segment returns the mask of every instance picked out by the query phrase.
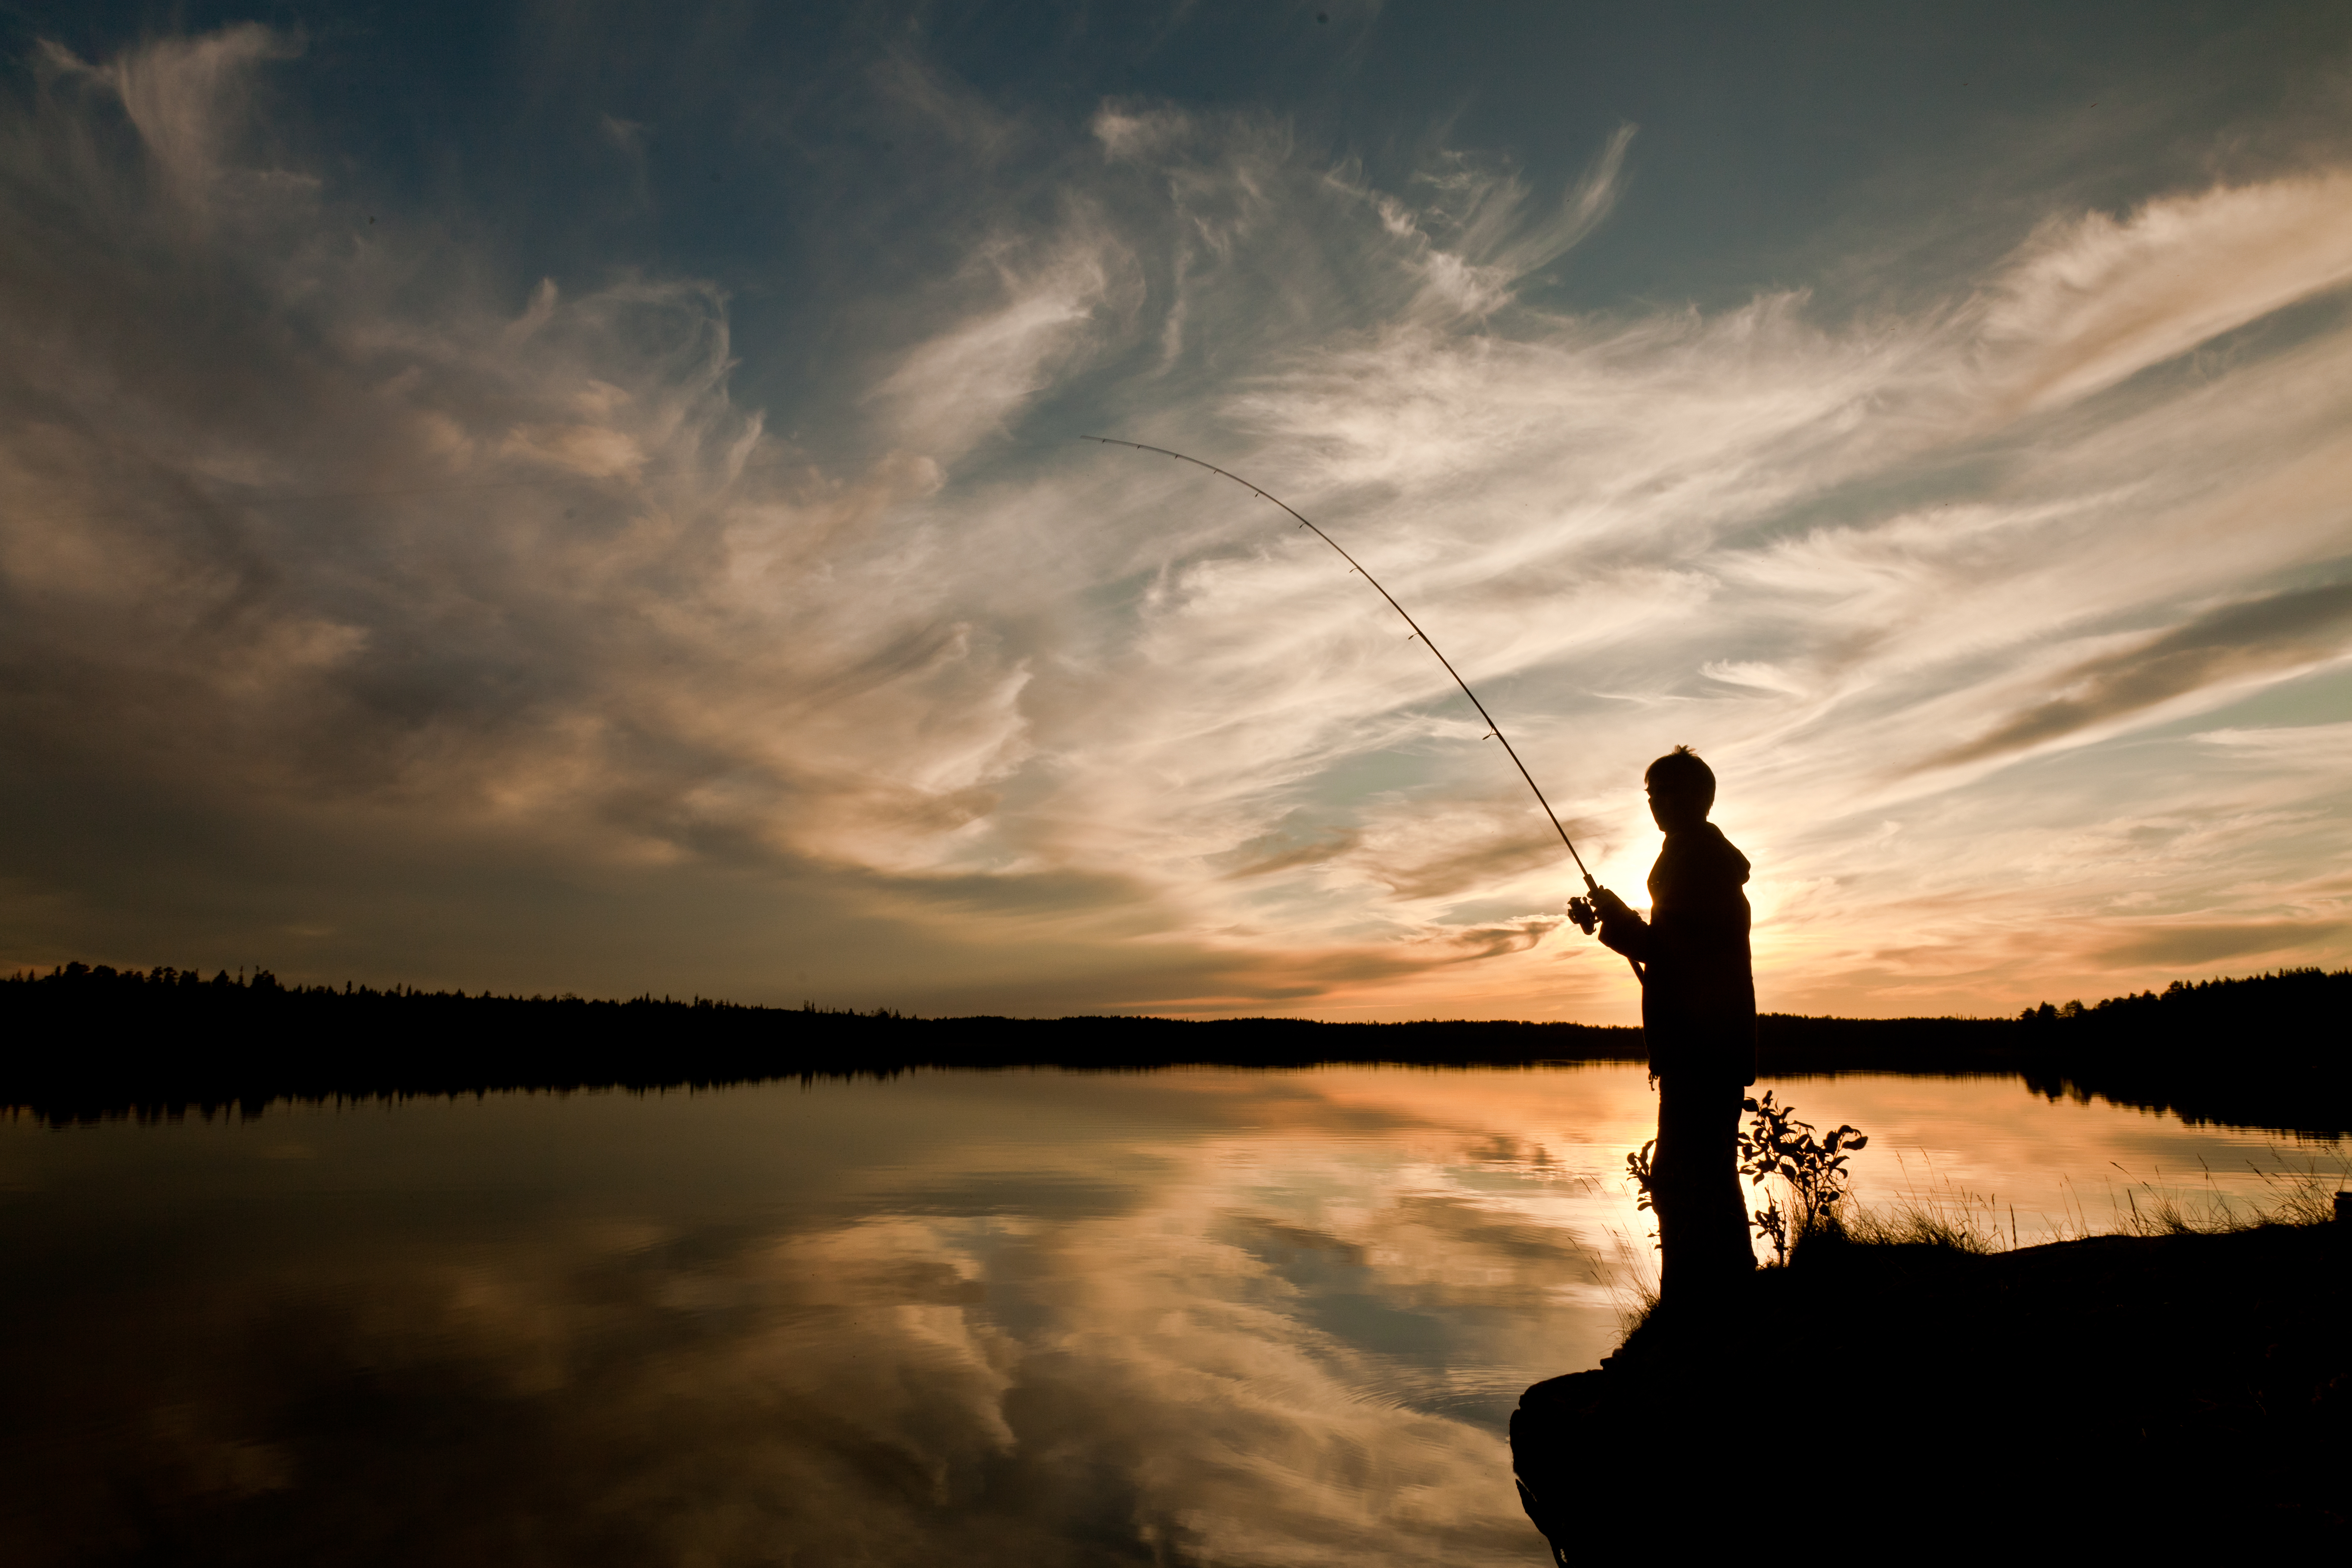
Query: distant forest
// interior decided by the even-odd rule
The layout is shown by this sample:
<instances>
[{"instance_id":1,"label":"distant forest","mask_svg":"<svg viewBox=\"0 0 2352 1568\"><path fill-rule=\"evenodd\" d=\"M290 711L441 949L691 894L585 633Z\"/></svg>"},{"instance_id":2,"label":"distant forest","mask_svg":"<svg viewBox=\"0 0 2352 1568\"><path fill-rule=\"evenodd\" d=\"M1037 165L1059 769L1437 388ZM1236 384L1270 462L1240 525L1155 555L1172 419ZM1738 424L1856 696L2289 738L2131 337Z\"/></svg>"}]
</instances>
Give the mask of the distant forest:
<instances>
[{"instance_id":1,"label":"distant forest","mask_svg":"<svg viewBox=\"0 0 2352 1568\"><path fill-rule=\"evenodd\" d=\"M536 1090L657 1089L948 1068L1152 1069L1181 1065L1295 1068L1355 1062L1467 1068L1643 1060L1640 1030L1570 1023L1454 1020L1353 1024L1265 1018L1195 1021L1143 1017L922 1019L897 1012L776 1009L647 995L624 1000L283 985L267 969L247 977L165 968L125 971L76 963L0 979L0 1106L54 1123L261 1110L273 1100L319 1101ZM2041 1094L2109 1101L2204 1121L2337 1138L2352 1129L2352 970L2297 969L2025 1010L2019 1019L1844 1019L1772 1014L1759 1019L1759 1069L1767 1078L1863 1071L2015 1075Z\"/></svg>"}]
</instances>

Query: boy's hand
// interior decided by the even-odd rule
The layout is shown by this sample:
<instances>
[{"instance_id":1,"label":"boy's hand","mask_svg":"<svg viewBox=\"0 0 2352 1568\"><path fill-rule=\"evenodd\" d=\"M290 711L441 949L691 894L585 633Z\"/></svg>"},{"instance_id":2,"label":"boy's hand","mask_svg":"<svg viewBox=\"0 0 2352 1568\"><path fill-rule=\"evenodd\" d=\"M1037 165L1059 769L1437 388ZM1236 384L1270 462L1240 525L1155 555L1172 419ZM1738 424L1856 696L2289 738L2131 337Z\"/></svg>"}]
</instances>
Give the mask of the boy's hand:
<instances>
[{"instance_id":1,"label":"boy's hand","mask_svg":"<svg viewBox=\"0 0 2352 1568\"><path fill-rule=\"evenodd\" d=\"M1595 888L1590 897L1570 898L1567 907L1569 917L1589 936L1595 932L1598 923L1624 916L1632 913L1618 896L1606 888Z\"/></svg>"}]
</instances>

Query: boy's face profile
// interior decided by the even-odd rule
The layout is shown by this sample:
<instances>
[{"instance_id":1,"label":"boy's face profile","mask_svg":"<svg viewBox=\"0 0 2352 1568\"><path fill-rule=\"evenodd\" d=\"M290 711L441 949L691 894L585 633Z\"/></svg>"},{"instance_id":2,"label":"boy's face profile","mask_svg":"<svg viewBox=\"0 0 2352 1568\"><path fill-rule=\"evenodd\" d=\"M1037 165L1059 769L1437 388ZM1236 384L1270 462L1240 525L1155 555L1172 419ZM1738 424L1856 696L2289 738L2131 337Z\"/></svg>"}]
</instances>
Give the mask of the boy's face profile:
<instances>
[{"instance_id":1,"label":"boy's face profile","mask_svg":"<svg viewBox=\"0 0 2352 1568\"><path fill-rule=\"evenodd\" d=\"M1647 786L1649 805L1654 821L1662 831L1672 832L1687 830L1706 821L1711 804L1704 794L1660 787L1654 783Z\"/></svg>"}]
</instances>

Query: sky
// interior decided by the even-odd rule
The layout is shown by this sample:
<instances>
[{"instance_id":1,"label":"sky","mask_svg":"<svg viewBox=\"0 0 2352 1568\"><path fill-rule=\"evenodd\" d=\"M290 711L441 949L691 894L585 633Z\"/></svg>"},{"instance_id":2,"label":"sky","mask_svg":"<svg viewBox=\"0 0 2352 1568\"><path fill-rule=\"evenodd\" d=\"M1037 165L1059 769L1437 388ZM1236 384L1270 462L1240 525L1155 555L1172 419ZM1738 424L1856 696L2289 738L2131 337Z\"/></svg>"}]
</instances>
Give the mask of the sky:
<instances>
[{"instance_id":1,"label":"sky","mask_svg":"<svg viewBox=\"0 0 2352 1568\"><path fill-rule=\"evenodd\" d=\"M0 966L268 967L283 978L960 1012L1633 1019L1633 977L1560 916L1580 883L1526 787L1441 666L1343 560L1242 486L1087 434L1172 446L1246 476L1322 525L1408 608L1498 719L1596 874L1634 901L1656 848L1641 770L1679 743L1716 768L1718 823L1750 859L1759 1003L1770 1011L1986 1014L2352 954L2352 12L2338 5L6 5L0 29Z\"/></svg>"}]
</instances>

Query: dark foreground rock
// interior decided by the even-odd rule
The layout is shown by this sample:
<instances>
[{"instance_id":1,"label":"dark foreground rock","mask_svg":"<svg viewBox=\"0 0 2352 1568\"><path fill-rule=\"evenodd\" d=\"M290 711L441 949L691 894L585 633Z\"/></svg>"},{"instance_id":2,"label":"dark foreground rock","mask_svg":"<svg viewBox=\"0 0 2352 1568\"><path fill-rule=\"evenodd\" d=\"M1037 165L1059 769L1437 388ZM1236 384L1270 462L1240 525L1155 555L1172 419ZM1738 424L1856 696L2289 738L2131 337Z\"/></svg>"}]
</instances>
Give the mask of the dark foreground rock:
<instances>
[{"instance_id":1,"label":"dark foreground rock","mask_svg":"<svg viewBox=\"0 0 2352 1568\"><path fill-rule=\"evenodd\" d=\"M1936 1247L1814 1243L1793 1268L1761 1271L1720 1312L1654 1314L1601 1368L1538 1383L1523 1395L1510 1434L1523 1501L1561 1563L1666 1546L1940 1560L1960 1551L2016 1557L2145 1552L2165 1561L2192 1551L2225 1562L2283 1550L2350 1562L2352 1500L2352 1224L2158 1238L2102 1238L1979 1258Z\"/></svg>"}]
</instances>

